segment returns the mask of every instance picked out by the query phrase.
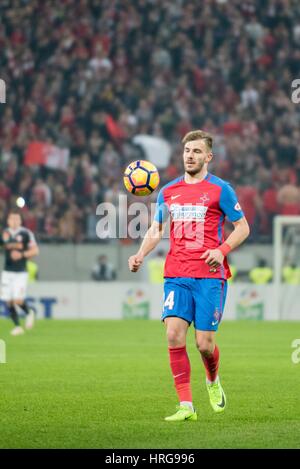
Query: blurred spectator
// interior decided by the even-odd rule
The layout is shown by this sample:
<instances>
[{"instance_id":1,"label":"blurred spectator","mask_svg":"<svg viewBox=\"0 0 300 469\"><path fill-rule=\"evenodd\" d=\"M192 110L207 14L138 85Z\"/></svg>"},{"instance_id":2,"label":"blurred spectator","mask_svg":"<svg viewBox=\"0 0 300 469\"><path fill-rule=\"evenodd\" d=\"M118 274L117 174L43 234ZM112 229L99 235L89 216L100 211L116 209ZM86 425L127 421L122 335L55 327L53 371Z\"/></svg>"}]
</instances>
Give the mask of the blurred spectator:
<instances>
[{"instance_id":1,"label":"blurred spectator","mask_svg":"<svg viewBox=\"0 0 300 469\"><path fill-rule=\"evenodd\" d=\"M270 267L269 268L265 259L259 259L257 267L253 268L249 273L249 277L252 283L254 283L258 285L266 284L270 282L272 280L273 276L273 271Z\"/></svg>"},{"instance_id":2,"label":"blurred spectator","mask_svg":"<svg viewBox=\"0 0 300 469\"><path fill-rule=\"evenodd\" d=\"M290 265L286 265L283 269L283 281L288 284L295 285L300 285L300 267L295 264L296 263L291 263Z\"/></svg>"},{"instance_id":3,"label":"blurred spectator","mask_svg":"<svg viewBox=\"0 0 300 469\"><path fill-rule=\"evenodd\" d=\"M278 191L277 200L279 207L279 213L282 215L300 215L300 188L294 185L290 184L286 184Z\"/></svg>"},{"instance_id":4,"label":"blurred spectator","mask_svg":"<svg viewBox=\"0 0 300 469\"><path fill-rule=\"evenodd\" d=\"M229 259L229 265L231 273L231 276L229 280L227 281L230 283L231 283L235 282L238 272L236 265Z\"/></svg>"},{"instance_id":5,"label":"blurred spectator","mask_svg":"<svg viewBox=\"0 0 300 469\"><path fill-rule=\"evenodd\" d=\"M26 264L26 268L28 273L28 281L31 283L33 283L37 281L39 276L39 271L38 264L35 262L31 260L27 260Z\"/></svg>"},{"instance_id":6,"label":"blurred spectator","mask_svg":"<svg viewBox=\"0 0 300 469\"><path fill-rule=\"evenodd\" d=\"M92 269L92 275L91 273L92 279L93 279L97 281L111 281L116 279L116 274L115 269L111 263L109 263L106 255L100 255Z\"/></svg>"},{"instance_id":7,"label":"blurred spectator","mask_svg":"<svg viewBox=\"0 0 300 469\"><path fill-rule=\"evenodd\" d=\"M158 250L155 256L149 259L147 263L147 266L149 278L150 283L155 284L159 284L163 283L164 279L164 275L165 254L163 250Z\"/></svg>"}]
</instances>

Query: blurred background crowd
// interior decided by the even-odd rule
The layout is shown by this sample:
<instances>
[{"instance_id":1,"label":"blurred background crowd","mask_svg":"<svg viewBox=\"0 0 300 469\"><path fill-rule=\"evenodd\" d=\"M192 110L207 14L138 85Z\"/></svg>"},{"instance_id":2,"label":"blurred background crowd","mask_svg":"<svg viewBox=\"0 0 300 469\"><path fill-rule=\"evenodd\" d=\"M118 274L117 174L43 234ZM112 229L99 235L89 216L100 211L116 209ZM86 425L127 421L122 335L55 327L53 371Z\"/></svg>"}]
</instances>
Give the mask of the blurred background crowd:
<instances>
[{"instance_id":1,"label":"blurred background crowd","mask_svg":"<svg viewBox=\"0 0 300 469\"><path fill-rule=\"evenodd\" d=\"M117 203L119 193L124 191L122 177L125 166L131 161L144 156L141 148L133 143L133 137L140 134L152 135L166 139L172 146L171 162L160 173L162 185L181 174L182 137L188 130L201 128L214 134L214 161L209 170L233 183L252 229L252 241L271 240L273 214L300 214L300 106L291 101L291 82L300 76L300 4L298 0L162 0L0 0L0 56L1 78L7 82L7 103L0 106L0 219L3 226L7 209L21 195L28 203L23 210L25 225L37 233L39 239L80 242L95 238L96 206L103 201ZM68 170L55 170L42 165L26 165L23 158L31 141L48 142L70 151ZM155 201L156 193L147 202Z\"/></svg>"}]
</instances>

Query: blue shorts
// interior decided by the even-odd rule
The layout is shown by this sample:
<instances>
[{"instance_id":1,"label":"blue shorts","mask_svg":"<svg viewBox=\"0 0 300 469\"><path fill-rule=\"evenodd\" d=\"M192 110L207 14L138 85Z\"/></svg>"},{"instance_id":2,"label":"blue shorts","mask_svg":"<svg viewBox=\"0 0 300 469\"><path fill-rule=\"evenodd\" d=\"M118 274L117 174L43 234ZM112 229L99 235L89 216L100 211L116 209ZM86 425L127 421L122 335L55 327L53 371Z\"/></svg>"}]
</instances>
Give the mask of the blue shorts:
<instances>
[{"instance_id":1,"label":"blue shorts","mask_svg":"<svg viewBox=\"0 0 300 469\"><path fill-rule=\"evenodd\" d=\"M193 278L183 277L181 278L165 278L164 287L164 302L162 320L168 317L177 317L186 320L190 325L193 321L195 329L205 331L216 331L222 318L227 292L227 281L222 279L204 278Z\"/></svg>"}]
</instances>

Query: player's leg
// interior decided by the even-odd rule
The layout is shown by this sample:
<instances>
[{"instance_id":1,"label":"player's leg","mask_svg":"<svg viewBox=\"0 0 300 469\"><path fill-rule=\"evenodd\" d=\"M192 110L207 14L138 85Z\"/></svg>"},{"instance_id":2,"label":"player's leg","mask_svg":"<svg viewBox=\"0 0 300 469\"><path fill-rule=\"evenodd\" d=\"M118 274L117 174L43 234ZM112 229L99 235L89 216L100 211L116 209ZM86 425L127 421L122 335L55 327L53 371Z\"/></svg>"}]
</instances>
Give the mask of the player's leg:
<instances>
[{"instance_id":1,"label":"player's leg","mask_svg":"<svg viewBox=\"0 0 300 469\"><path fill-rule=\"evenodd\" d=\"M29 307L29 306L24 299L17 298L15 301L15 303L16 307L20 308L25 314L25 328L28 329L28 330L34 328L35 316L33 309Z\"/></svg>"},{"instance_id":2,"label":"player's leg","mask_svg":"<svg viewBox=\"0 0 300 469\"><path fill-rule=\"evenodd\" d=\"M215 343L215 331L197 330L195 332L196 340L196 344L197 348L200 353L206 372L207 381L212 382L216 381L218 377L219 361L219 351L218 347Z\"/></svg>"},{"instance_id":3,"label":"player's leg","mask_svg":"<svg viewBox=\"0 0 300 469\"><path fill-rule=\"evenodd\" d=\"M201 356L206 372L206 383L211 405L216 412L220 412L224 411L226 403L226 397L218 376L220 352L215 340L215 334L222 317L226 297L227 285L224 280L214 279L198 279L197 293L195 296L196 310L195 314L196 344Z\"/></svg>"},{"instance_id":4,"label":"player's leg","mask_svg":"<svg viewBox=\"0 0 300 469\"><path fill-rule=\"evenodd\" d=\"M32 329L34 325L35 316L34 315L34 311L28 305L25 300L26 296L27 288L28 274L25 272L21 272L16 274L16 278L14 284L14 288L13 292L14 300L15 305L22 310L25 314L25 329Z\"/></svg>"},{"instance_id":5,"label":"player's leg","mask_svg":"<svg viewBox=\"0 0 300 469\"><path fill-rule=\"evenodd\" d=\"M6 303L10 314L10 316L15 326L20 326L20 319L14 304L13 302L8 302Z\"/></svg>"},{"instance_id":6,"label":"player's leg","mask_svg":"<svg viewBox=\"0 0 300 469\"><path fill-rule=\"evenodd\" d=\"M165 324L168 344L169 359L175 387L179 401L179 406L177 412L173 415L165 419L169 421L196 420L197 416L193 408L191 386L190 380L191 372L190 363L186 348L186 337L189 325L193 318L193 305L191 295L188 289L179 284L177 280L169 279L165 281L165 294L164 309L162 318Z\"/></svg>"},{"instance_id":7,"label":"player's leg","mask_svg":"<svg viewBox=\"0 0 300 469\"><path fill-rule=\"evenodd\" d=\"M218 373L219 367L219 349L215 342L214 338L215 332L211 331L204 331L196 330L196 343L206 370L206 385L211 405L215 412L219 413L225 411L226 401L226 396L222 387Z\"/></svg>"},{"instance_id":8,"label":"player's leg","mask_svg":"<svg viewBox=\"0 0 300 469\"><path fill-rule=\"evenodd\" d=\"M16 309L13 300L13 277L14 273L6 271L3 271L1 275L1 299L6 303L9 313L10 317L14 324L14 328L11 330L11 334L14 336L20 335L24 333L24 331L20 324L20 320Z\"/></svg>"},{"instance_id":9,"label":"player's leg","mask_svg":"<svg viewBox=\"0 0 300 469\"><path fill-rule=\"evenodd\" d=\"M190 363L186 348L186 336L189 325L186 321L179 318L170 317L165 319L166 332L168 344L169 360L170 366L174 380L175 388L181 405L189 405L192 409L192 395L190 381L191 370Z\"/></svg>"},{"instance_id":10,"label":"player's leg","mask_svg":"<svg viewBox=\"0 0 300 469\"><path fill-rule=\"evenodd\" d=\"M20 323L20 319L15 305L14 302L7 302L7 306L10 314L10 316L13 322L15 327L11 330L11 335L16 336L24 334L24 330L21 325Z\"/></svg>"}]
</instances>

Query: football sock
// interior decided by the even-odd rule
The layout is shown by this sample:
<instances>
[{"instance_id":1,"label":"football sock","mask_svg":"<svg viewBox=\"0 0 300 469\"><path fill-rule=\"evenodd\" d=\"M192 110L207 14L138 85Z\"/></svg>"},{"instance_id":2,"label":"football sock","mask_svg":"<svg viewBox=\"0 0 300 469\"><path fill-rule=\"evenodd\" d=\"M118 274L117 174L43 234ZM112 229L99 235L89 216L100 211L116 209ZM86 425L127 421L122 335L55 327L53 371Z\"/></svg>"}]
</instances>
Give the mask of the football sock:
<instances>
[{"instance_id":1,"label":"football sock","mask_svg":"<svg viewBox=\"0 0 300 469\"><path fill-rule=\"evenodd\" d=\"M202 359L206 370L206 376L208 381L211 382L217 381L216 380L218 376L219 360L219 350L217 346L216 344L213 353L209 355L201 354Z\"/></svg>"},{"instance_id":2,"label":"football sock","mask_svg":"<svg viewBox=\"0 0 300 469\"><path fill-rule=\"evenodd\" d=\"M191 370L188 355L186 350L186 346L175 348L169 346L169 352L170 364L174 380L176 391L180 402L187 402L192 403L192 397L190 381Z\"/></svg>"},{"instance_id":3,"label":"football sock","mask_svg":"<svg viewBox=\"0 0 300 469\"><path fill-rule=\"evenodd\" d=\"M18 314L14 305L11 305L9 308L10 315L12 320L15 325L16 326L20 326L20 322Z\"/></svg>"},{"instance_id":4,"label":"football sock","mask_svg":"<svg viewBox=\"0 0 300 469\"><path fill-rule=\"evenodd\" d=\"M206 378L207 385L208 384L213 384L219 382L219 378L218 375L214 381L211 381Z\"/></svg>"},{"instance_id":5,"label":"football sock","mask_svg":"<svg viewBox=\"0 0 300 469\"><path fill-rule=\"evenodd\" d=\"M188 401L182 401L181 400L180 405L184 405L189 407L190 409L194 411L194 408L192 402Z\"/></svg>"},{"instance_id":6,"label":"football sock","mask_svg":"<svg viewBox=\"0 0 300 469\"><path fill-rule=\"evenodd\" d=\"M26 316L30 313L30 310L26 302L24 300L23 304L19 305L20 308L25 312Z\"/></svg>"}]
</instances>

